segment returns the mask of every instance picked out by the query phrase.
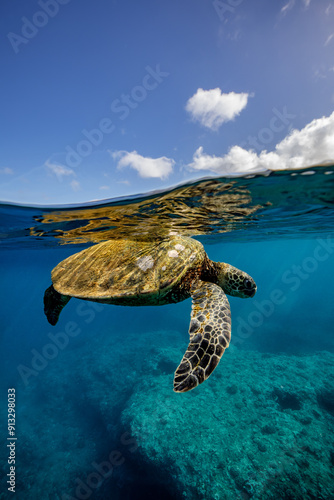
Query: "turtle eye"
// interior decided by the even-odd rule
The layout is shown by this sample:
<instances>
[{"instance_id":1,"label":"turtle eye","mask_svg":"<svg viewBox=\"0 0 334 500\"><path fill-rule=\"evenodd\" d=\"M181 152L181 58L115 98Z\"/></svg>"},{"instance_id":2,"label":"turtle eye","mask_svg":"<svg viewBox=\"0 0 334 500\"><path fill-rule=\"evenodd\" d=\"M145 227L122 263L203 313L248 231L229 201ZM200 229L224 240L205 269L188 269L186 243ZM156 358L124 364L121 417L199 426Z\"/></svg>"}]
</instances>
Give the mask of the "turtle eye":
<instances>
[{"instance_id":1,"label":"turtle eye","mask_svg":"<svg viewBox=\"0 0 334 500\"><path fill-rule=\"evenodd\" d=\"M243 283L245 288L248 289L254 288L253 287L252 282L248 279L246 278Z\"/></svg>"}]
</instances>

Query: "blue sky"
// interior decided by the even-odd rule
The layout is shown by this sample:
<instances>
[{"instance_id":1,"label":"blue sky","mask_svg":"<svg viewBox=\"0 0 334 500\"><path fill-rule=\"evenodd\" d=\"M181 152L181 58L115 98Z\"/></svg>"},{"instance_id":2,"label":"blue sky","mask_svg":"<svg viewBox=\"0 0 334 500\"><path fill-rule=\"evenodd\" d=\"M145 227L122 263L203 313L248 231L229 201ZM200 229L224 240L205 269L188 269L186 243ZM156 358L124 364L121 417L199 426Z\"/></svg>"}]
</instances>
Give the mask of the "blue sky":
<instances>
[{"instance_id":1,"label":"blue sky","mask_svg":"<svg viewBox=\"0 0 334 500\"><path fill-rule=\"evenodd\" d=\"M86 0L13 0L2 3L0 19L2 64L0 182L0 200L29 204L69 204L146 192L204 176L256 171L266 168L295 168L334 158L334 6L331 0L209 0L143 0L99 0L95 2Z\"/></svg>"}]
</instances>

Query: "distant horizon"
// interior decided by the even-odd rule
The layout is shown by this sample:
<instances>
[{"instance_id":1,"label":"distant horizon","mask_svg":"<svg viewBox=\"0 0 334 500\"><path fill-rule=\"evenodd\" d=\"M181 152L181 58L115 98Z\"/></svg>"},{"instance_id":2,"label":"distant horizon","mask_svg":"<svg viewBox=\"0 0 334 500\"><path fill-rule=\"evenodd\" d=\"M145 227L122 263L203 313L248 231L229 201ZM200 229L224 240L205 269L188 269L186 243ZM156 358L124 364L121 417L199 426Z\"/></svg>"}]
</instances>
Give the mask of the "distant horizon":
<instances>
[{"instance_id":1,"label":"distant horizon","mask_svg":"<svg viewBox=\"0 0 334 500\"><path fill-rule=\"evenodd\" d=\"M157 188L146 192L141 192L109 198L93 199L76 203L52 204L48 205L38 204L28 204L0 199L0 205L7 205L16 206L24 208L50 209L59 208L69 208L67 207L77 208L100 205L116 202L129 201L144 198L149 198L161 194L174 191L184 186L196 184L208 180L251 178L258 177L266 177L277 174L296 175L313 175L312 169L333 167L333 169L323 173L327 175L334 175L334 160L331 161L310 165L306 167L298 169L269 170L249 173L246 172L242 173L241 172L228 174L224 176L220 175L208 175L188 180L188 181L178 183L161 189Z\"/></svg>"}]
</instances>

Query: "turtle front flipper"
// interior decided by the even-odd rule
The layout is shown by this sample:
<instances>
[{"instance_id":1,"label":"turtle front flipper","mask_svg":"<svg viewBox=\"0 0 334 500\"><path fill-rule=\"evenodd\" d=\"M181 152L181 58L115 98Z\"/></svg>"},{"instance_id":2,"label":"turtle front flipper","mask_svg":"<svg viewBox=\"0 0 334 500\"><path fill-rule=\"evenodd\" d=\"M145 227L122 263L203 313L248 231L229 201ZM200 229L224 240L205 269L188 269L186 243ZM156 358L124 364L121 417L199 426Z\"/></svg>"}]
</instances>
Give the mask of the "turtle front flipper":
<instances>
[{"instance_id":1,"label":"turtle front flipper","mask_svg":"<svg viewBox=\"0 0 334 500\"><path fill-rule=\"evenodd\" d=\"M191 320L189 330L190 338L190 342L181 362L175 373L174 380L174 392L185 392L194 388L208 378L218 364L225 350L229 345L231 334L231 318L229 302L224 292L218 285L211 283L198 281L191 289L192 295L192 307Z\"/></svg>"},{"instance_id":2,"label":"turtle front flipper","mask_svg":"<svg viewBox=\"0 0 334 500\"><path fill-rule=\"evenodd\" d=\"M44 312L47 318L49 323L54 326L57 323L60 313L65 305L67 304L71 297L66 295L59 294L54 288L52 284L45 292L44 297Z\"/></svg>"}]
</instances>

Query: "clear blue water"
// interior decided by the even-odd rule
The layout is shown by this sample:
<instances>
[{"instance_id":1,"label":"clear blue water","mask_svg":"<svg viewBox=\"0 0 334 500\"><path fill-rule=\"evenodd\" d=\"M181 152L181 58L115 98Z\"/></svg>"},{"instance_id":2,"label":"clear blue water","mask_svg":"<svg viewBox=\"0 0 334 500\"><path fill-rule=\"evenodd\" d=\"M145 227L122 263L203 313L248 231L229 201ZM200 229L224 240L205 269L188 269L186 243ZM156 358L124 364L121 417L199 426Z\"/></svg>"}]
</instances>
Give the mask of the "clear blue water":
<instances>
[{"instance_id":1,"label":"clear blue water","mask_svg":"<svg viewBox=\"0 0 334 500\"><path fill-rule=\"evenodd\" d=\"M1 459L2 479L0 499L12 498L8 489L7 406L7 388L16 388L15 490L18 500L113 499L334 499L334 340L333 336L334 266L334 166L326 166L294 175L288 172L250 178L205 180L164 192L134 198L70 207L28 207L6 204L0 205L1 227L0 243L1 261L1 434L4 438ZM202 242L211 260L229 262L255 278L259 290L253 299L229 298L232 312L232 342L217 368L206 382L187 394L173 393L173 374L188 344L188 330L191 301L158 307L124 307L98 304L72 299L63 311L55 328L50 325L43 314L43 292L50 284L50 271L64 258L94 243L121 236L140 239L167 237L170 231L191 235Z\"/></svg>"}]
</instances>

